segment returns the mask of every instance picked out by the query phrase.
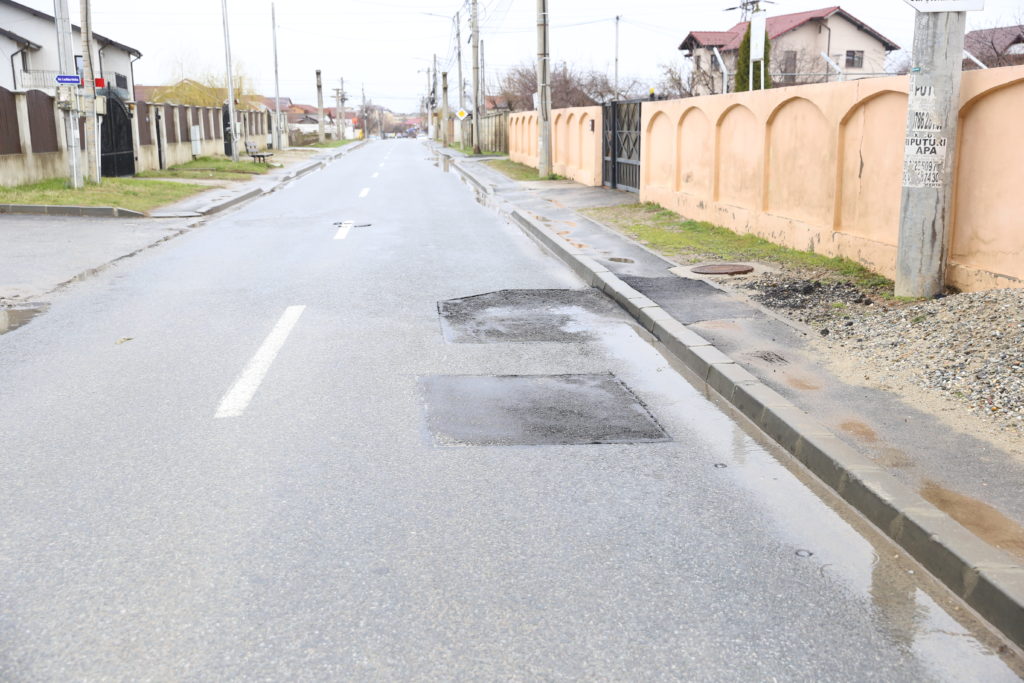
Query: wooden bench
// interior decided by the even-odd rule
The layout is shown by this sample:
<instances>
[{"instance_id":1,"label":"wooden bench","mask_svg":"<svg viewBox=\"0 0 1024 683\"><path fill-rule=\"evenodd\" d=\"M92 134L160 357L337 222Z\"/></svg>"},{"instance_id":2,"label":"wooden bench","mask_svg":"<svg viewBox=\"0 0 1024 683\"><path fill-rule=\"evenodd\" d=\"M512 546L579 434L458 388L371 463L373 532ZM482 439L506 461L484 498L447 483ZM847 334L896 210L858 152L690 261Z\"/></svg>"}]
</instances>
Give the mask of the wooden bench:
<instances>
[{"instance_id":1,"label":"wooden bench","mask_svg":"<svg viewBox=\"0 0 1024 683\"><path fill-rule=\"evenodd\" d=\"M259 151L254 142L248 141L245 144L247 154L253 159L254 163L266 163L269 158L273 156L273 153Z\"/></svg>"}]
</instances>

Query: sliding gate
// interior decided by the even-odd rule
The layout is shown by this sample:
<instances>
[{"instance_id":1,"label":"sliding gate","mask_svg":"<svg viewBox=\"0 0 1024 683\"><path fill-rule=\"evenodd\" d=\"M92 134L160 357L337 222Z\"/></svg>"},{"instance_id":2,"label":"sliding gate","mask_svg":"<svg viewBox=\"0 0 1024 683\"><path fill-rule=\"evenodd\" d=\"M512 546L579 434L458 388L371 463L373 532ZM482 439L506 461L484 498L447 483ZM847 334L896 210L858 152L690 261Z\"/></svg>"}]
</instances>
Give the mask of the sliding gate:
<instances>
[{"instance_id":1,"label":"sliding gate","mask_svg":"<svg viewBox=\"0 0 1024 683\"><path fill-rule=\"evenodd\" d=\"M614 102L603 105L603 185L639 193L641 153L641 100Z\"/></svg>"}]
</instances>

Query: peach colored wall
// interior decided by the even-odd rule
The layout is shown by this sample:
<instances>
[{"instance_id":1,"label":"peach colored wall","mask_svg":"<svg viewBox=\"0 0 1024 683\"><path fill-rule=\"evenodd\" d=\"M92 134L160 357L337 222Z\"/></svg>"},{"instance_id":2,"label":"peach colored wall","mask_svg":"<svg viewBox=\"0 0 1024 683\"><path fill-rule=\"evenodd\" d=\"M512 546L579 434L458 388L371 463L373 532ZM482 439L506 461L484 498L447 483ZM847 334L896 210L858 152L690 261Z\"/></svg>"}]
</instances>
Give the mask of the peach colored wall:
<instances>
[{"instance_id":1,"label":"peach colored wall","mask_svg":"<svg viewBox=\"0 0 1024 683\"><path fill-rule=\"evenodd\" d=\"M552 172L585 185L596 186L602 185L601 133L602 129L601 106L553 110L552 115ZM512 160L535 168L539 166L538 147L539 142L537 112L520 112L511 114L509 118L509 155Z\"/></svg>"},{"instance_id":2,"label":"peach colored wall","mask_svg":"<svg viewBox=\"0 0 1024 683\"><path fill-rule=\"evenodd\" d=\"M655 202L696 220L705 220L744 233L753 233L782 245L850 258L891 277L895 271L908 84L907 77L891 77L667 101L644 102L640 200ZM964 72L962 89L961 128L948 283L965 290L1024 285L1024 129L1017 124L1024 101L1024 66Z\"/></svg>"}]
</instances>

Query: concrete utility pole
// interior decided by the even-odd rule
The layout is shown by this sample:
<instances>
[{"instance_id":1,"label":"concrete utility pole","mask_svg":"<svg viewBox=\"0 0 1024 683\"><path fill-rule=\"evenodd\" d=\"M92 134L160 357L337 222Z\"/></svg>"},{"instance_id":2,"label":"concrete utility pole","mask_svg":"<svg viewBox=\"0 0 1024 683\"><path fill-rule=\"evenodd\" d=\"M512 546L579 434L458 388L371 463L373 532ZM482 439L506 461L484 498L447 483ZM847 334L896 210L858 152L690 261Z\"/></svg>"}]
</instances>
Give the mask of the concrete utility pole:
<instances>
[{"instance_id":1,"label":"concrete utility pole","mask_svg":"<svg viewBox=\"0 0 1024 683\"><path fill-rule=\"evenodd\" d=\"M96 90L92 62L92 51L93 41L91 23L91 0L81 0L81 23L83 66L83 85L85 122L86 178L91 182L99 184L101 180L99 163L96 104Z\"/></svg>"},{"instance_id":2,"label":"concrete utility pole","mask_svg":"<svg viewBox=\"0 0 1024 683\"><path fill-rule=\"evenodd\" d=\"M953 175L957 142L959 105L966 13L961 11L934 12L919 11L916 18L905 147L904 173L902 190L895 295L906 297L930 297L942 292L945 282L945 269L953 196Z\"/></svg>"},{"instance_id":3,"label":"concrete utility pole","mask_svg":"<svg viewBox=\"0 0 1024 683\"><path fill-rule=\"evenodd\" d=\"M437 90L438 67L437 66L437 54L435 53L433 57L433 69L431 73L431 97L430 128L431 132L430 137L433 141L438 139L438 129L436 119L436 112L438 103Z\"/></svg>"},{"instance_id":4,"label":"concrete utility pole","mask_svg":"<svg viewBox=\"0 0 1024 683\"><path fill-rule=\"evenodd\" d=\"M465 110L465 94L462 63L462 54L461 25L460 12L456 12L455 18L456 26L456 44L457 60L458 94L459 110ZM458 128L458 137L460 146L464 146L465 142L464 137L464 121L460 121Z\"/></svg>"},{"instance_id":5,"label":"concrete utility pole","mask_svg":"<svg viewBox=\"0 0 1024 683\"><path fill-rule=\"evenodd\" d=\"M444 146L450 145L448 120L449 122L448 89L448 72L442 72L442 134L442 142Z\"/></svg>"},{"instance_id":6,"label":"concrete utility pole","mask_svg":"<svg viewBox=\"0 0 1024 683\"><path fill-rule=\"evenodd\" d=\"M282 148L282 142L280 126L280 106L279 77L276 23L276 15L274 3L272 3L273 46L274 54L275 103L274 135L274 147L278 150Z\"/></svg>"},{"instance_id":7,"label":"concrete utility pole","mask_svg":"<svg viewBox=\"0 0 1024 683\"><path fill-rule=\"evenodd\" d=\"M73 103L75 98L73 95L63 113L65 136L69 166L68 172L69 180L69 186L75 190L84 187L80 165L80 145L78 133L77 114L76 108ZM54 0L54 11L58 45L58 56L61 73L67 75L75 74L76 70L72 42L72 30L68 11L67 0ZM71 88L69 92L76 93L78 88Z\"/></svg>"},{"instance_id":8,"label":"concrete utility pole","mask_svg":"<svg viewBox=\"0 0 1024 683\"><path fill-rule=\"evenodd\" d=\"M621 16L617 15L615 18L615 51L614 74L614 88L615 98L619 99L619 37Z\"/></svg>"},{"instance_id":9,"label":"concrete utility pole","mask_svg":"<svg viewBox=\"0 0 1024 683\"><path fill-rule=\"evenodd\" d=\"M551 125L550 117L551 113L549 74L548 15L548 0L537 0L537 30L538 52L537 77L539 92L539 132L540 136L538 172L540 177L544 178L552 174Z\"/></svg>"},{"instance_id":10,"label":"concrete utility pole","mask_svg":"<svg viewBox=\"0 0 1024 683\"><path fill-rule=\"evenodd\" d=\"M317 99L318 103L318 139L320 143L324 143L326 138L325 135L324 112L323 101L323 94L321 74L321 70L317 68L316 73Z\"/></svg>"},{"instance_id":11,"label":"concrete utility pole","mask_svg":"<svg viewBox=\"0 0 1024 683\"><path fill-rule=\"evenodd\" d=\"M345 139L345 107L346 97L344 91L344 79L340 78L340 88L335 89L336 101L336 112L337 134L337 139L341 140Z\"/></svg>"},{"instance_id":12,"label":"concrete utility pole","mask_svg":"<svg viewBox=\"0 0 1024 683\"><path fill-rule=\"evenodd\" d=\"M482 115L486 115L487 79L487 72L485 66L485 42L482 38L480 41L480 82L481 104L481 111Z\"/></svg>"},{"instance_id":13,"label":"concrete utility pole","mask_svg":"<svg viewBox=\"0 0 1024 683\"><path fill-rule=\"evenodd\" d=\"M481 113L480 90L480 57L479 50L480 46L478 12L478 0L472 0L471 10L472 49L473 53L473 154L480 154L480 119Z\"/></svg>"},{"instance_id":14,"label":"concrete utility pole","mask_svg":"<svg viewBox=\"0 0 1024 683\"><path fill-rule=\"evenodd\" d=\"M225 131L225 139L230 140L231 157L234 162L238 162L239 156L237 145L238 138L236 128L236 117L234 99L234 91L228 17L227 0L222 0L222 13L224 33L228 99L229 130Z\"/></svg>"}]
</instances>

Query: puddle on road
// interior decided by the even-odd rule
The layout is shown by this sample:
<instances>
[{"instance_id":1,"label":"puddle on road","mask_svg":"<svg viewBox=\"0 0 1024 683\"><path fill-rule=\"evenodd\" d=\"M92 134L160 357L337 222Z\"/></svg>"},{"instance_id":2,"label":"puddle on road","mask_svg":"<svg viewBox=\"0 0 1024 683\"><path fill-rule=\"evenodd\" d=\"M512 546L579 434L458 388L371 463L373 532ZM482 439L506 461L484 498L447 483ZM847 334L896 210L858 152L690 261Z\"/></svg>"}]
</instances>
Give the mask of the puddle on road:
<instances>
[{"instance_id":1,"label":"puddle on road","mask_svg":"<svg viewBox=\"0 0 1024 683\"><path fill-rule=\"evenodd\" d=\"M4 334L23 326L29 322L38 315L44 312L48 308L45 306L37 306L29 308L16 308L0 310L0 334Z\"/></svg>"},{"instance_id":2,"label":"puddle on road","mask_svg":"<svg viewBox=\"0 0 1024 683\"><path fill-rule=\"evenodd\" d=\"M948 514L959 523L988 543L1021 558L1024 558L1024 528L992 506L960 493L949 490L932 481L926 481L920 492L925 499Z\"/></svg>"}]
</instances>

